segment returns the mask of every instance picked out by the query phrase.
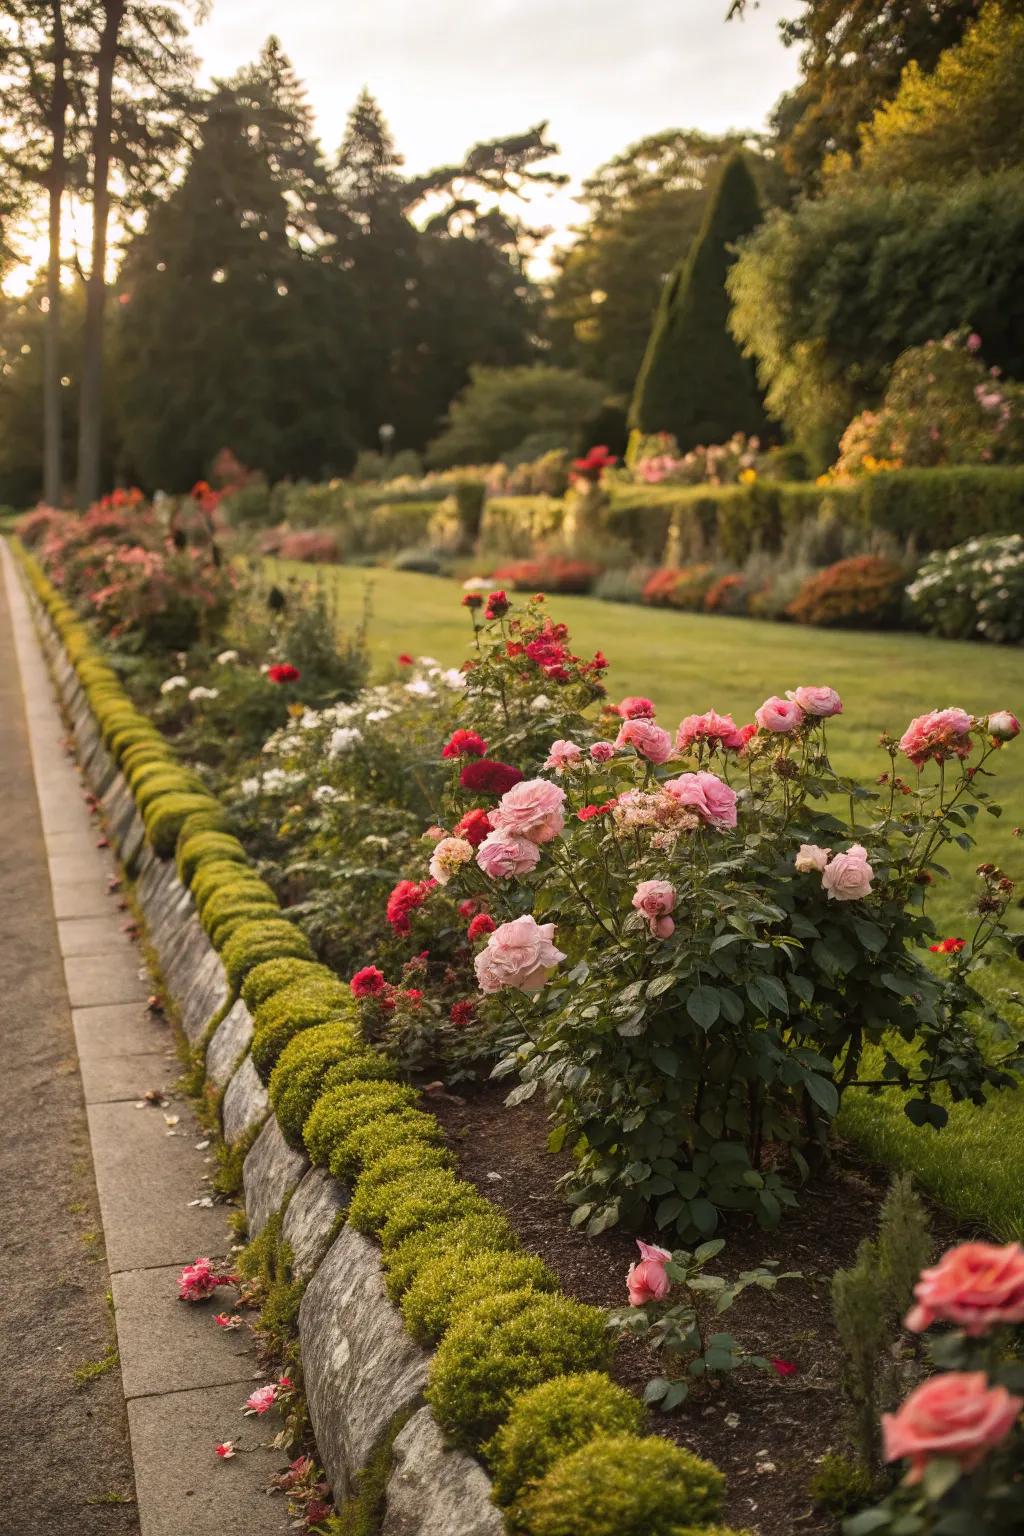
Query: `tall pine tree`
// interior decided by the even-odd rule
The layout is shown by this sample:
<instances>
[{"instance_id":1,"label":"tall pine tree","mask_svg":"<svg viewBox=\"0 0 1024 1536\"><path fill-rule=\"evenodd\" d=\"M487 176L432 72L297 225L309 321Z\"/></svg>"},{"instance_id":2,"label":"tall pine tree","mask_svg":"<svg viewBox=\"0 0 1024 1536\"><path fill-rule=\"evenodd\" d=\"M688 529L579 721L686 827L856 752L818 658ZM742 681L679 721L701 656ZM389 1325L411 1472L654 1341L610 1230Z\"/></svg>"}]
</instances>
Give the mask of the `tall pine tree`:
<instances>
[{"instance_id":1,"label":"tall pine tree","mask_svg":"<svg viewBox=\"0 0 1024 1536\"><path fill-rule=\"evenodd\" d=\"M762 221L757 189L742 152L735 153L726 163L701 231L688 256L665 285L634 391L629 425L644 432L671 432L682 450L725 441L735 432L755 433L764 429L765 418L752 362L744 357L728 329L730 303L725 281L735 258L735 245Z\"/></svg>"}]
</instances>

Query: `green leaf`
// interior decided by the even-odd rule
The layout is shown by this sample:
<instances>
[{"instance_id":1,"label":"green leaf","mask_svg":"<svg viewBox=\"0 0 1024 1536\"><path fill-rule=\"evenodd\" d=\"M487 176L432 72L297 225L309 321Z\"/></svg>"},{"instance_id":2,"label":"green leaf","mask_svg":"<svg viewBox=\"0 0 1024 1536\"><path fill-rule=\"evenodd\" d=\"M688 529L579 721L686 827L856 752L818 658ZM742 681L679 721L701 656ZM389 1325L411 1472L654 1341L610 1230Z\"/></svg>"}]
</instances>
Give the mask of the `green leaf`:
<instances>
[{"instance_id":1,"label":"green leaf","mask_svg":"<svg viewBox=\"0 0 1024 1536\"><path fill-rule=\"evenodd\" d=\"M686 1202L677 1195L672 1195L659 1202L655 1211L655 1222L659 1229L667 1226L675 1220L684 1208Z\"/></svg>"},{"instance_id":2,"label":"green leaf","mask_svg":"<svg viewBox=\"0 0 1024 1536\"><path fill-rule=\"evenodd\" d=\"M877 925L865 919L855 917L852 924L862 944L872 953L879 953L885 947L886 936L883 930Z\"/></svg>"},{"instance_id":3,"label":"green leaf","mask_svg":"<svg viewBox=\"0 0 1024 1536\"><path fill-rule=\"evenodd\" d=\"M511 1091L504 1101L506 1107L513 1107L530 1099L536 1092L539 1086L539 1081L535 1079L521 1084Z\"/></svg>"},{"instance_id":4,"label":"green leaf","mask_svg":"<svg viewBox=\"0 0 1024 1536\"><path fill-rule=\"evenodd\" d=\"M647 1382L643 1394L643 1401L648 1404L661 1402L672 1385L666 1377L656 1377Z\"/></svg>"},{"instance_id":5,"label":"green leaf","mask_svg":"<svg viewBox=\"0 0 1024 1536\"><path fill-rule=\"evenodd\" d=\"M839 1095L835 1084L830 1080L816 1073L810 1073L804 1079L804 1085L810 1097L830 1118L834 1118L839 1108Z\"/></svg>"},{"instance_id":6,"label":"green leaf","mask_svg":"<svg viewBox=\"0 0 1024 1536\"><path fill-rule=\"evenodd\" d=\"M785 986L775 975L766 974L759 977L759 984L762 993L777 1010L788 1015L789 1011L789 1001Z\"/></svg>"},{"instance_id":7,"label":"green leaf","mask_svg":"<svg viewBox=\"0 0 1024 1536\"><path fill-rule=\"evenodd\" d=\"M664 1412L670 1412L680 1405L687 1398L689 1391L688 1383L682 1381L674 1381L671 1385L661 1401L661 1407Z\"/></svg>"},{"instance_id":8,"label":"green leaf","mask_svg":"<svg viewBox=\"0 0 1024 1536\"><path fill-rule=\"evenodd\" d=\"M843 1522L843 1536L869 1536L873 1533L889 1526L891 1519L889 1512L883 1509L873 1509L862 1512Z\"/></svg>"},{"instance_id":9,"label":"green leaf","mask_svg":"<svg viewBox=\"0 0 1024 1536\"><path fill-rule=\"evenodd\" d=\"M675 983L676 977L671 971L656 977L648 984L646 991L647 998L653 998L661 995L670 989Z\"/></svg>"},{"instance_id":10,"label":"green leaf","mask_svg":"<svg viewBox=\"0 0 1024 1536\"><path fill-rule=\"evenodd\" d=\"M696 1024L706 1032L715 1024L721 1012L721 998L717 989L710 987L698 987L688 994L686 1005L687 1012Z\"/></svg>"},{"instance_id":11,"label":"green leaf","mask_svg":"<svg viewBox=\"0 0 1024 1536\"><path fill-rule=\"evenodd\" d=\"M697 1198L689 1202L689 1217L699 1232L706 1233L713 1232L717 1225L718 1217L716 1209L707 1199Z\"/></svg>"},{"instance_id":12,"label":"green leaf","mask_svg":"<svg viewBox=\"0 0 1024 1536\"><path fill-rule=\"evenodd\" d=\"M677 1074L679 1065L679 1058L675 1052L664 1046L655 1046L651 1052L651 1058L657 1068L667 1076L675 1078Z\"/></svg>"},{"instance_id":13,"label":"green leaf","mask_svg":"<svg viewBox=\"0 0 1024 1536\"><path fill-rule=\"evenodd\" d=\"M563 1124L550 1132L547 1138L547 1150L551 1153L556 1154L561 1151L565 1143L568 1130L567 1126Z\"/></svg>"},{"instance_id":14,"label":"green leaf","mask_svg":"<svg viewBox=\"0 0 1024 1536\"><path fill-rule=\"evenodd\" d=\"M924 1491L929 1500L936 1503L952 1488L962 1475L960 1463L951 1458L938 1457L927 1462L922 1481Z\"/></svg>"}]
</instances>

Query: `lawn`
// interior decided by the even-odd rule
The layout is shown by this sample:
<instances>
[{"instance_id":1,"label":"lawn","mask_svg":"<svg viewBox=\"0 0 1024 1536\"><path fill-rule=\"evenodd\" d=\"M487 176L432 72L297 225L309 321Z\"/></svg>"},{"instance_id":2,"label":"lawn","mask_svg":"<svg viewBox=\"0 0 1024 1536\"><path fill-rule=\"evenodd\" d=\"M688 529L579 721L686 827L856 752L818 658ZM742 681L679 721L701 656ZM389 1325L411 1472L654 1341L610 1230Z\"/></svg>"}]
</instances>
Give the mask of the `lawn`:
<instances>
[{"instance_id":1,"label":"lawn","mask_svg":"<svg viewBox=\"0 0 1024 1536\"><path fill-rule=\"evenodd\" d=\"M603 603L588 598L552 597L551 612L569 624L575 648L583 654L601 648L610 659L609 687L612 697L639 692L654 698L661 722L670 727L683 715L715 708L745 722L765 697L805 683L833 685L845 700L845 714L829 735L838 769L872 779L888 765L876 742L883 728L899 735L910 718L931 708L957 704L976 714L1003 707L1024 714L1024 653L1016 649L937 640L917 635L828 631ZM955 1109L944 1133L914 1129L895 1102L855 1097L842 1125L879 1162L911 1168L929 1190L962 1218L1007 1238L1024 1236L1024 1092L1004 1095L987 1110ZM334 566L322 572L337 588L344 623L356 622L368 590L371 604L369 643L376 665L391 668L398 653L428 654L452 665L468 654L469 623L457 584L429 576ZM956 880L935 892L932 913L944 933L968 932L973 866L982 856L1001 864L1012 875L1024 878L1024 859L1012 828L1024 819L1024 738L1000 755L995 788L1006 810L1000 821L983 817L977 853L948 860ZM993 985L1024 988L1021 967L1012 962L989 974ZM309 575L312 568L292 565L279 568L289 576ZM1024 1012L1015 1006L1012 1022L1024 1029Z\"/></svg>"}]
</instances>

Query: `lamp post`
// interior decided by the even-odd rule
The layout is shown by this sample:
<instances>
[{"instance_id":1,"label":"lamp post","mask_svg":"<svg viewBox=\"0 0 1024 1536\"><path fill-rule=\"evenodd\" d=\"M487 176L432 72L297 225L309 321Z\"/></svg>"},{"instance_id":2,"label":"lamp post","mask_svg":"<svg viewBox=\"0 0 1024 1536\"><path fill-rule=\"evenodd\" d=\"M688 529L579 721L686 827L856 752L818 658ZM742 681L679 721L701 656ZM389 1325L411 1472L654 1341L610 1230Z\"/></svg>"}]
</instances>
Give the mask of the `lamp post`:
<instances>
[{"instance_id":1,"label":"lamp post","mask_svg":"<svg viewBox=\"0 0 1024 1536\"><path fill-rule=\"evenodd\" d=\"M388 423L380 424L378 431L383 455L386 461L390 459L396 432L394 425Z\"/></svg>"}]
</instances>

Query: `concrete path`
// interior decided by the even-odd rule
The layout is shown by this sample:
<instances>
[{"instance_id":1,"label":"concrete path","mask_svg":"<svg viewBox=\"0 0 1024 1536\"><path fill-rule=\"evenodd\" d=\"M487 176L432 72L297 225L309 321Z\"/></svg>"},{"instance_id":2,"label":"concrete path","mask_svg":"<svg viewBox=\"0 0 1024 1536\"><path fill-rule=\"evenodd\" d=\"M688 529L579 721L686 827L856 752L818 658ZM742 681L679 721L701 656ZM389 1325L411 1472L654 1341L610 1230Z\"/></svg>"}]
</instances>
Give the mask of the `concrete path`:
<instances>
[{"instance_id":1,"label":"concrete path","mask_svg":"<svg viewBox=\"0 0 1024 1536\"><path fill-rule=\"evenodd\" d=\"M26 1489L24 1430L0 1455L0 1483L10 1477L0 1528L15 1536L276 1536L290 1529L283 1500L266 1496L266 1484L286 1458L267 1444L281 1426L274 1415L256 1421L239 1414L257 1369L245 1332L221 1330L212 1319L220 1304L187 1305L176 1300L178 1270L199 1255L223 1256L229 1244L224 1207L203 1207L212 1161L207 1138L173 1088L179 1069L170 1030L146 1009L152 986L109 884L115 868L86 807L78 774L64 747L63 729L26 600L4 546L5 583L0 583L0 795L0 904L5 942L0 946L0 1043L7 1072L0 1074L0 1154L4 1161L0 1202L0 1243L16 1237L0 1301L6 1360L19 1374L12 1397L30 1403L32 1477ZM110 1332L103 1296L109 1271L121 1365L77 1395L67 1377L79 1354L102 1356ZM105 1252L90 1255L68 1211L73 1186L79 1202L98 1204ZM229 1438L248 1453L220 1461L213 1447ZM138 1506L97 1505L102 1494L134 1495ZM25 1510L14 1524L6 1523L13 1504ZM125 1402L132 1457L123 1430Z\"/></svg>"}]
</instances>

